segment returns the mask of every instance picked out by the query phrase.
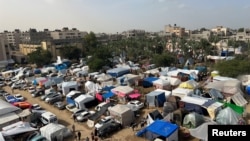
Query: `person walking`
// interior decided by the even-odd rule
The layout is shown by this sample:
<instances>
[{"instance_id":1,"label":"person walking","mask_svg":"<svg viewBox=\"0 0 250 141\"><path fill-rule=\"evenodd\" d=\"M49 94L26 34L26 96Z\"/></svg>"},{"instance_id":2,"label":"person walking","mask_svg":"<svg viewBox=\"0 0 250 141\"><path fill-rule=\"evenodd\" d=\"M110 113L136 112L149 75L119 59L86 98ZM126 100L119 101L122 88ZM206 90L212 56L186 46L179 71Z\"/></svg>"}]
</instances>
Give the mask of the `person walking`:
<instances>
[{"instance_id":1,"label":"person walking","mask_svg":"<svg viewBox=\"0 0 250 141\"><path fill-rule=\"evenodd\" d=\"M75 125L73 123L72 128L72 132L75 133Z\"/></svg>"},{"instance_id":2,"label":"person walking","mask_svg":"<svg viewBox=\"0 0 250 141\"><path fill-rule=\"evenodd\" d=\"M76 116L77 115L73 114L73 119L75 123L76 120Z\"/></svg>"},{"instance_id":3,"label":"person walking","mask_svg":"<svg viewBox=\"0 0 250 141\"><path fill-rule=\"evenodd\" d=\"M89 139L90 138L86 137L85 141L89 141Z\"/></svg>"},{"instance_id":4,"label":"person walking","mask_svg":"<svg viewBox=\"0 0 250 141\"><path fill-rule=\"evenodd\" d=\"M77 134L78 136L78 140L80 141L81 139L81 132L79 130Z\"/></svg>"}]
</instances>

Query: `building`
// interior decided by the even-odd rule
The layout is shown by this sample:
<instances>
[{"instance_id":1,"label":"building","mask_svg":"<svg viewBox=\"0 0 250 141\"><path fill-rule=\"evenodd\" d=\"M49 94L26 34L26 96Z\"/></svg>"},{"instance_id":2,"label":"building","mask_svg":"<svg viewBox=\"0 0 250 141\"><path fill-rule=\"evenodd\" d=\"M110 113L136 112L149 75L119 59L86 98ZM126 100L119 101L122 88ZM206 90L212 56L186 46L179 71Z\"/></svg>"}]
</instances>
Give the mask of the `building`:
<instances>
[{"instance_id":1,"label":"building","mask_svg":"<svg viewBox=\"0 0 250 141\"><path fill-rule=\"evenodd\" d=\"M125 31L121 34L127 38L140 37L146 36L144 35L146 34L145 30L134 29L132 30Z\"/></svg>"},{"instance_id":2,"label":"building","mask_svg":"<svg viewBox=\"0 0 250 141\"><path fill-rule=\"evenodd\" d=\"M216 27L211 29L211 30L215 35L224 36L229 36L233 33L230 32L230 29L222 26L218 26Z\"/></svg>"},{"instance_id":3,"label":"building","mask_svg":"<svg viewBox=\"0 0 250 141\"><path fill-rule=\"evenodd\" d=\"M15 29L17 30L12 31L14 32L4 31L3 35L4 34L8 44L12 49L13 50L17 48L20 42L21 38L21 33L19 29Z\"/></svg>"},{"instance_id":4,"label":"building","mask_svg":"<svg viewBox=\"0 0 250 141\"><path fill-rule=\"evenodd\" d=\"M212 33L211 31L199 31L195 32L191 32L190 37L190 39L197 40L203 39L207 39L208 40Z\"/></svg>"},{"instance_id":5,"label":"building","mask_svg":"<svg viewBox=\"0 0 250 141\"><path fill-rule=\"evenodd\" d=\"M174 26L168 25L165 26L165 30L164 31L168 34L179 37L181 37L185 36L185 28L177 26L176 27L176 23Z\"/></svg>"},{"instance_id":6,"label":"building","mask_svg":"<svg viewBox=\"0 0 250 141\"><path fill-rule=\"evenodd\" d=\"M250 29L245 29L244 32L237 32L235 36L237 38L234 38L238 41L244 41L249 42L250 40Z\"/></svg>"},{"instance_id":7,"label":"building","mask_svg":"<svg viewBox=\"0 0 250 141\"><path fill-rule=\"evenodd\" d=\"M50 33L51 38L55 40L60 39L77 39L82 38L89 33L85 32L82 32L78 30L75 28L69 29L66 27L65 26L62 30L58 30L52 31Z\"/></svg>"},{"instance_id":8,"label":"building","mask_svg":"<svg viewBox=\"0 0 250 141\"><path fill-rule=\"evenodd\" d=\"M8 47L8 46L5 39L4 35L0 35L0 61L6 61L7 60L7 56L6 51Z\"/></svg>"},{"instance_id":9,"label":"building","mask_svg":"<svg viewBox=\"0 0 250 141\"><path fill-rule=\"evenodd\" d=\"M26 56L30 53L37 50L37 48L41 47L40 48L42 47L41 43L39 44L30 44L26 43L28 44L19 44L19 50L22 54Z\"/></svg>"},{"instance_id":10,"label":"building","mask_svg":"<svg viewBox=\"0 0 250 141\"><path fill-rule=\"evenodd\" d=\"M29 31L22 32L21 35L21 41L19 41L23 44L30 43L35 44L33 43L37 44L43 42L41 41L51 40L50 33L51 32L47 29L44 29L44 31L39 31L39 32L35 29L29 29Z\"/></svg>"}]
</instances>

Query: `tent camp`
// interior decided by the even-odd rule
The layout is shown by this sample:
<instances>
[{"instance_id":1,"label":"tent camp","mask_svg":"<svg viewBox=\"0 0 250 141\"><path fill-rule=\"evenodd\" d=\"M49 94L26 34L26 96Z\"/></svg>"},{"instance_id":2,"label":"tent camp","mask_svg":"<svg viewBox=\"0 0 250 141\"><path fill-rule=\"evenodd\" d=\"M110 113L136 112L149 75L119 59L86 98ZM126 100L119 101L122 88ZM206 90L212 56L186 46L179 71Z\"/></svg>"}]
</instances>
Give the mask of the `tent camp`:
<instances>
[{"instance_id":1,"label":"tent camp","mask_svg":"<svg viewBox=\"0 0 250 141\"><path fill-rule=\"evenodd\" d=\"M125 102L127 97L128 97L128 95L133 93L134 91L134 89L132 87L128 86L118 86L116 87L112 89L111 88L111 92L117 95L120 101L121 100L123 102Z\"/></svg>"},{"instance_id":2,"label":"tent camp","mask_svg":"<svg viewBox=\"0 0 250 141\"><path fill-rule=\"evenodd\" d=\"M53 123L49 123L51 124L48 124L40 128L40 132L42 136L43 136L49 141L55 141L55 140L59 141L63 141L63 139L72 135L71 130L70 130L66 127L64 125Z\"/></svg>"},{"instance_id":3,"label":"tent camp","mask_svg":"<svg viewBox=\"0 0 250 141\"><path fill-rule=\"evenodd\" d=\"M115 95L112 91L111 93L111 89L116 88L113 86L105 86L107 87L103 87L100 91L95 94L96 99L100 102L102 102L109 98L113 97Z\"/></svg>"},{"instance_id":4,"label":"tent camp","mask_svg":"<svg viewBox=\"0 0 250 141\"><path fill-rule=\"evenodd\" d=\"M147 116L147 125L149 125L155 121L156 120L162 120L163 119L163 115L157 110L155 110L153 111L148 113Z\"/></svg>"},{"instance_id":5,"label":"tent camp","mask_svg":"<svg viewBox=\"0 0 250 141\"><path fill-rule=\"evenodd\" d=\"M171 91L160 89L155 89L155 91L158 91L166 93L165 94L166 100L170 95L171 97Z\"/></svg>"},{"instance_id":6,"label":"tent camp","mask_svg":"<svg viewBox=\"0 0 250 141\"><path fill-rule=\"evenodd\" d=\"M182 82L179 86L180 88L191 89L196 89L194 88L198 87L199 83L194 80L187 80L189 81Z\"/></svg>"},{"instance_id":7,"label":"tent camp","mask_svg":"<svg viewBox=\"0 0 250 141\"><path fill-rule=\"evenodd\" d=\"M65 97L70 91L74 90L78 90L78 85L76 81L69 81L67 82L63 82L62 85L62 92Z\"/></svg>"},{"instance_id":8,"label":"tent camp","mask_svg":"<svg viewBox=\"0 0 250 141\"><path fill-rule=\"evenodd\" d=\"M116 78L126 74L130 73L130 68L126 67L118 67L120 68L115 68L107 70L107 74L111 75L111 76Z\"/></svg>"},{"instance_id":9,"label":"tent camp","mask_svg":"<svg viewBox=\"0 0 250 141\"><path fill-rule=\"evenodd\" d=\"M181 80L177 78L168 76L161 76L158 78L169 81L172 86L178 86L181 82Z\"/></svg>"},{"instance_id":10,"label":"tent camp","mask_svg":"<svg viewBox=\"0 0 250 141\"><path fill-rule=\"evenodd\" d=\"M147 94L146 95L146 100L148 104L148 106L158 107L162 107L165 101L166 101L165 92L159 91L153 91Z\"/></svg>"},{"instance_id":11,"label":"tent camp","mask_svg":"<svg viewBox=\"0 0 250 141\"><path fill-rule=\"evenodd\" d=\"M134 112L129 108L125 105L119 104L118 104L114 106L109 108L110 115L114 117L116 121L117 121L123 125L121 126L130 126L133 121L134 123L135 115L134 117Z\"/></svg>"},{"instance_id":12,"label":"tent camp","mask_svg":"<svg viewBox=\"0 0 250 141\"><path fill-rule=\"evenodd\" d=\"M144 128L136 133L137 136L144 137L149 140L152 141L158 138L163 139L165 141L178 141L178 131L179 127L175 124L170 123L166 121L161 120L157 120L151 124L145 128Z\"/></svg>"}]
</instances>

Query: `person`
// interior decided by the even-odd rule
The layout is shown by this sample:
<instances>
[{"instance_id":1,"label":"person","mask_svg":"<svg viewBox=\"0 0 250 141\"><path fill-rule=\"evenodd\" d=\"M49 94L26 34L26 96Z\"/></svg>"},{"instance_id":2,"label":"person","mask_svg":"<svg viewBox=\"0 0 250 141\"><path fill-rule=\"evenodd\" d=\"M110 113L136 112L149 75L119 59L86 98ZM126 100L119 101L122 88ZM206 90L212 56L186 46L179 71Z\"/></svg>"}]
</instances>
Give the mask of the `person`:
<instances>
[{"instance_id":1,"label":"person","mask_svg":"<svg viewBox=\"0 0 250 141\"><path fill-rule=\"evenodd\" d=\"M76 120L76 116L77 115L73 114L73 119L75 123Z\"/></svg>"},{"instance_id":2,"label":"person","mask_svg":"<svg viewBox=\"0 0 250 141\"><path fill-rule=\"evenodd\" d=\"M75 125L73 123L72 127L72 131L74 134L75 130Z\"/></svg>"},{"instance_id":3,"label":"person","mask_svg":"<svg viewBox=\"0 0 250 141\"><path fill-rule=\"evenodd\" d=\"M89 141L89 139L90 138L86 137L85 141Z\"/></svg>"},{"instance_id":4,"label":"person","mask_svg":"<svg viewBox=\"0 0 250 141\"><path fill-rule=\"evenodd\" d=\"M82 139L81 138L81 132L79 130L77 136L78 134L78 140Z\"/></svg>"}]
</instances>

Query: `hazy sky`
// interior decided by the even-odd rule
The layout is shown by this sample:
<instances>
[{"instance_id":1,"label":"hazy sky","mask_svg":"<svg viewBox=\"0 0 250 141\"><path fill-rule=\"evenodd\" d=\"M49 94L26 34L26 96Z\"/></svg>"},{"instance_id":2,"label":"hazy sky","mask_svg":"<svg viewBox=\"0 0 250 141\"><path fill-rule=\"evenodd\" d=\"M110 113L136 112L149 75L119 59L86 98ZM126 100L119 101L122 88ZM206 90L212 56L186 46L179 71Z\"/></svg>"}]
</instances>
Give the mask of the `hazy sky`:
<instances>
[{"instance_id":1,"label":"hazy sky","mask_svg":"<svg viewBox=\"0 0 250 141\"><path fill-rule=\"evenodd\" d=\"M219 25L236 29L243 27L250 28L250 0L0 0L0 32L6 30L13 31L14 29L18 29L25 31L31 28L35 28L39 31L48 28L49 30L62 29L63 27L76 28L82 31L92 31L96 33L102 32L109 33L113 33L120 32L131 29L142 29L155 32L163 30L165 25L169 24L184 27L187 29L197 29L203 27L211 29L212 28Z\"/></svg>"}]
</instances>

